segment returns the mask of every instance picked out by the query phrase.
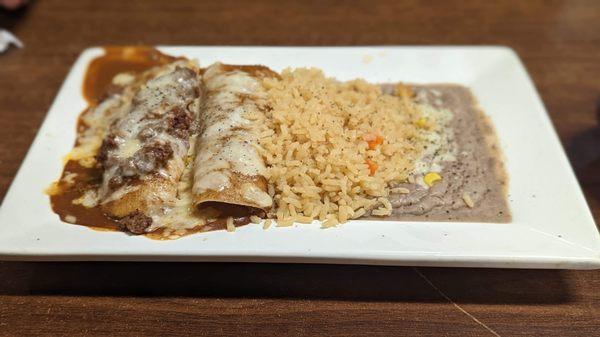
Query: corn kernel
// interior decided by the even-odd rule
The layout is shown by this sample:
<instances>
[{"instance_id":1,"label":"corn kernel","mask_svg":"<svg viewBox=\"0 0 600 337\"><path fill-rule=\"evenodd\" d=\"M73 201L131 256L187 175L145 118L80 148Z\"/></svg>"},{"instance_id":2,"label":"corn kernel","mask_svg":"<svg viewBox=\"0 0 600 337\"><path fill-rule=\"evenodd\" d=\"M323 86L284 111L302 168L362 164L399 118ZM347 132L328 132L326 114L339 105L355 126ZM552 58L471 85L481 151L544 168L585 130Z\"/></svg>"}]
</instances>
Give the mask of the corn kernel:
<instances>
[{"instance_id":1,"label":"corn kernel","mask_svg":"<svg viewBox=\"0 0 600 337\"><path fill-rule=\"evenodd\" d=\"M431 173L427 173L423 178L424 181L426 185L430 187L436 182L442 180L442 178L438 173L434 172L429 172Z\"/></svg>"},{"instance_id":2,"label":"corn kernel","mask_svg":"<svg viewBox=\"0 0 600 337\"><path fill-rule=\"evenodd\" d=\"M420 128L429 128L430 126L426 118L419 118L415 123L416 126Z\"/></svg>"}]
</instances>

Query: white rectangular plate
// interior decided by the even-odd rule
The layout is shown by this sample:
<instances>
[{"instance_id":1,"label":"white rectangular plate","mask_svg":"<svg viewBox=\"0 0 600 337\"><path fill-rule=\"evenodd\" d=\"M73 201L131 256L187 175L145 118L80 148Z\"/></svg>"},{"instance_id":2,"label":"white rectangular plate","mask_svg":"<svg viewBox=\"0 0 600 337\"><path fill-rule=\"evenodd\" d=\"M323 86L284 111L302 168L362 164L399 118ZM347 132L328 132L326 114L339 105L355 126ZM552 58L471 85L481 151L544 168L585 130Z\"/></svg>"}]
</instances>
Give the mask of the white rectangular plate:
<instances>
[{"instance_id":1,"label":"white rectangular plate","mask_svg":"<svg viewBox=\"0 0 600 337\"><path fill-rule=\"evenodd\" d=\"M584 198L543 105L525 69L513 51L503 47L281 47L161 47L162 52L198 59L203 67L215 61L237 64L263 64L279 71L287 67L320 67L328 75L344 80L360 77L372 82L404 81L418 83L450 82L466 85L472 89L484 110L491 118L497 130L510 179L509 198L514 221L508 224L431 222L352 221L336 228L322 229L316 224L262 230L262 226L252 224L238 228L235 233L220 231L191 235L175 241L154 241L142 236L131 236L118 232L101 232L61 222L51 209L48 198L42 191L60 176L63 156L71 149L75 138L75 125L78 115L87 106L81 92L84 74L89 61L102 54L102 48L92 48L83 52L68 75L0 209L0 260L118 260L141 261L225 261L364 264L436 266L537 268L570 268L585 269L600 268L600 237Z\"/></svg>"}]
</instances>

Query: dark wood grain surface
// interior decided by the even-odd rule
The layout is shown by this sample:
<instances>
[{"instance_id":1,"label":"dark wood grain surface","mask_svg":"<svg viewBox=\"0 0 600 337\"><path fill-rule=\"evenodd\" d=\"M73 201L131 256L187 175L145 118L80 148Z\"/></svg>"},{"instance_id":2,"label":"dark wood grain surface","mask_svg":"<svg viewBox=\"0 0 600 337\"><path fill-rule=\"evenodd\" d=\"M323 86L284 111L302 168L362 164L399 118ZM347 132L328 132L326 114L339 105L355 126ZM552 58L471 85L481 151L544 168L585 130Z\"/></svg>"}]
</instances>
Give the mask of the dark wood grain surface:
<instances>
[{"instance_id":1,"label":"dark wood grain surface","mask_svg":"<svg viewBox=\"0 0 600 337\"><path fill-rule=\"evenodd\" d=\"M600 336L600 271L513 270L304 265L167 263L28 263L0 262L0 335L249 335L258 336L309 335L342 336L348 335L527 336ZM26 47L0 55L0 199L3 198L60 85L78 54L88 46L118 44L231 45L499 44L515 48L532 75L579 178L597 223L600 219L600 130L598 122L600 105L600 1L305 1L100 1L46 0L33 2L28 8L12 13L0 11L0 27L8 28L24 41Z\"/></svg>"}]
</instances>

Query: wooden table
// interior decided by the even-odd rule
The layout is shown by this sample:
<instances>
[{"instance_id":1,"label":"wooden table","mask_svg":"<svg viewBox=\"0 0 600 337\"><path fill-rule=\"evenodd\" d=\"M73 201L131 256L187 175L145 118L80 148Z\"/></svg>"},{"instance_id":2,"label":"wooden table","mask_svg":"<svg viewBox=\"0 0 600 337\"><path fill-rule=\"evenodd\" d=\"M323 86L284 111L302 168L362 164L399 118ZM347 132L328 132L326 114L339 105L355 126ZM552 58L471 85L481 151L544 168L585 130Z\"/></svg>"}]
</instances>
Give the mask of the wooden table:
<instances>
[{"instance_id":1,"label":"wooden table","mask_svg":"<svg viewBox=\"0 0 600 337\"><path fill-rule=\"evenodd\" d=\"M453 336L496 335L600 336L600 272L592 271L513 270L304 265L163 263L0 263L0 335L76 335L101 334L178 335L323 335L327 336L364 335L430 335ZM234 45L499 44L513 47L524 61L539 90L577 173L598 223L600 219L600 129L598 125L600 102L600 1L426 1L426 7L419 1L360 2L326 1L287 2L283 1L102 1L38 0L25 10L11 13L0 12L0 26L11 29L27 47L0 55L0 196L4 196L60 85L79 52L89 46L113 44Z\"/></svg>"}]
</instances>

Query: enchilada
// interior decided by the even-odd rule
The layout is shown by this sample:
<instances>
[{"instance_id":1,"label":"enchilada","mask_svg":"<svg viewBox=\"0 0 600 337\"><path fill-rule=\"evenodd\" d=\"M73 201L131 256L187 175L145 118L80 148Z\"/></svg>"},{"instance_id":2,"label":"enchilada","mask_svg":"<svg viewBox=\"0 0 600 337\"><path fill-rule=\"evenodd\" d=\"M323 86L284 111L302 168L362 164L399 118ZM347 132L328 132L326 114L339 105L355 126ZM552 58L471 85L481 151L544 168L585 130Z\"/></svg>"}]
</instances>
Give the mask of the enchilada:
<instances>
[{"instance_id":1,"label":"enchilada","mask_svg":"<svg viewBox=\"0 0 600 337\"><path fill-rule=\"evenodd\" d=\"M239 66L231 66L220 64L215 64L206 69L203 76L203 82L206 93L200 118L200 130L197 142L194 166L194 179L193 186L194 202L197 207L218 203L248 207L249 211L255 213L259 210L266 211L272 206L272 198L267 192L266 168L263 160L257 151L258 142L255 122L251 119L260 110L266 108L266 96L260 81L262 77L275 76L267 67Z\"/></svg>"}]
</instances>

